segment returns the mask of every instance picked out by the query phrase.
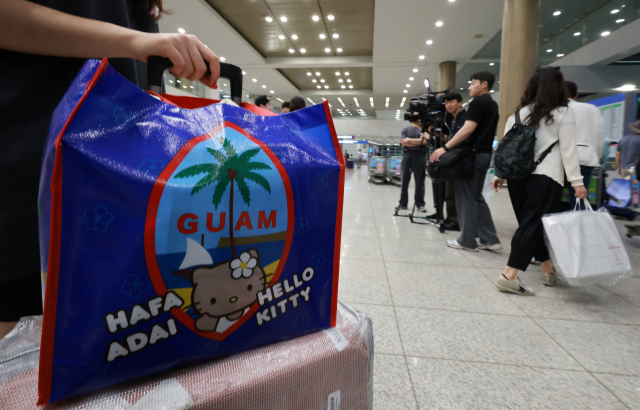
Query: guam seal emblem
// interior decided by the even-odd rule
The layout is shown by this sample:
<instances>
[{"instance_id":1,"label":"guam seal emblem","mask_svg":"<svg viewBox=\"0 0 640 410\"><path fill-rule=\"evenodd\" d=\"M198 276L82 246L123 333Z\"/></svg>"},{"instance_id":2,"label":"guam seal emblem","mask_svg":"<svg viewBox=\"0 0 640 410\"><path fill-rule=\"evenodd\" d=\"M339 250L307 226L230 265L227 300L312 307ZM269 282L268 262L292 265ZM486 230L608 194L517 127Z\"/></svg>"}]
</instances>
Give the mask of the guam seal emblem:
<instances>
[{"instance_id":1,"label":"guam seal emblem","mask_svg":"<svg viewBox=\"0 0 640 410\"><path fill-rule=\"evenodd\" d=\"M145 231L145 254L152 283L157 293L162 296L171 291L183 300L183 305L172 310L173 315L189 329L207 338L220 341L236 330L258 310L257 294L278 280L286 261L291 244L294 227L293 195L286 171L278 159L268 147L234 124L226 122L207 134L193 138L182 147L157 178L149 201Z\"/></svg>"}]
</instances>

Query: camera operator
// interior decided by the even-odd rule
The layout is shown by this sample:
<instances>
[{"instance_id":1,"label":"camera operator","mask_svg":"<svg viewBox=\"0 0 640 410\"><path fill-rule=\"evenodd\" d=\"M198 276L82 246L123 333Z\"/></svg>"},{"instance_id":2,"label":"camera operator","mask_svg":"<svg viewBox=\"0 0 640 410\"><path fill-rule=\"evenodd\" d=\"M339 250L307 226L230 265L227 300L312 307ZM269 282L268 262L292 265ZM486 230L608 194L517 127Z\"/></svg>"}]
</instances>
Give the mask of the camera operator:
<instances>
[{"instance_id":1,"label":"camera operator","mask_svg":"<svg viewBox=\"0 0 640 410\"><path fill-rule=\"evenodd\" d=\"M450 92L444 95L445 107L448 114L443 131L445 139L444 143L450 140L462 127L467 119L468 113L462 106L462 96L456 92ZM458 231L460 230L458 222L455 199L455 181L446 181L446 186L444 196L446 204L447 217L445 220L444 228L447 230Z\"/></svg>"},{"instance_id":2,"label":"camera operator","mask_svg":"<svg viewBox=\"0 0 640 410\"><path fill-rule=\"evenodd\" d=\"M490 212L482 193L483 186L492 156L492 146L496 131L499 117L498 106L490 95L490 91L495 81L495 77L491 72L483 71L472 75L469 90L470 95L473 99L469 106L468 117L464 124L444 146L434 151L430 158L431 162L436 162L445 152L458 145L465 148L472 149L477 142L479 145L475 152L474 177L469 181L457 181L455 185L456 206L462 235L456 240L448 240L446 245L452 248L473 251L480 249L495 250L502 249ZM478 236L480 243L475 241Z\"/></svg>"},{"instance_id":3,"label":"camera operator","mask_svg":"<svg viewBox=\"0 0 640 410\"><path fill-rule=\"evenodd\" d=\"M411 125L403 129L401 135L401 144L403 147L403 154L401 166L401 195L399 205L394 209L399 210L408 210L408 187L411 177L412 171L415 179L415 204L420 212L426 213L425 202L425 177L426 167L427 143L429 139L429 133L422 133L422 126L417 112L415 112L409 118Z\"/></svg>"}]
</instances>

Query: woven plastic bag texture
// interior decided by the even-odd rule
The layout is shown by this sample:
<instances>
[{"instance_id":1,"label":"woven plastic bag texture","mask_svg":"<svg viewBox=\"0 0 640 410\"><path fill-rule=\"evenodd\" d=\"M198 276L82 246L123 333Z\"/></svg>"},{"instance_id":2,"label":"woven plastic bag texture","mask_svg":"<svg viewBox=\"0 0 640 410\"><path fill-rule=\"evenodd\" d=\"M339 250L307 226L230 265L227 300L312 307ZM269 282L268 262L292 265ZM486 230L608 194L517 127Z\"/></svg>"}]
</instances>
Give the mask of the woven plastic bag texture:
<instances>
[{"instance_id":1,"label":"woven plastic bag texture","mask_svg":"<svg viewBox=\"0 0 640 410\"><path fill-rule=\"evenodd\" d=\"M364 410L372 408L373 343L372 322L367 316L339 301L336 327L221 359L214 360L190 367L124 383L116 386L41 406L36 406L39 351L42 317L23 318L13 332L0 342L0 409L30 409L145 410L211 409L228 410L301 410L327 410L330 397L339 397L341 410ZM345 337L336 344L335 334Z\"/></svg>"}]
</instances>

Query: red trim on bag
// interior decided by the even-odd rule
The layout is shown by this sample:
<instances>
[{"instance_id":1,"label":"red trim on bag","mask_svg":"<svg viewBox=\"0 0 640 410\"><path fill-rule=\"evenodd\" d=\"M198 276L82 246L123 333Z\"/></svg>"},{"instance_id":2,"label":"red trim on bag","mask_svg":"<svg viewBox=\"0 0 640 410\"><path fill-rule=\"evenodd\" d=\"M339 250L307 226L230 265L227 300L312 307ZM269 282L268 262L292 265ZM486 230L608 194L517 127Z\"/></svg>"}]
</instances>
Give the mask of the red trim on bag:
<instances>
[{"instance_id":1,"label":"red trim on bag","mask_svg":"<svg viewBox=\"0 0 640 410\"><path fill-rule=\"evenodd\" d=\"M212 138L223 129L228 127L242 134L262 148L272 161L281 175L287 198L288 221L287 234L280 262L271 280L272 284L277 282L287 261L293 237L295 213L293 194L289 177L283 165L267 145L255 138L246 131L235 124L226 121L217 126L207 134L193 138L182 147L161 173L155 183L149 199L145 225L144 242L145 256L152 284L158 295L165 295L168 290L162 278L157 261L155 239L155 231L158 207L165 187L170 177L190 151L199 143ZM170 311L180 322L192 331L201 336L210 339L220 341L226 338L248 320L260 308L257 301L247 312L223 333L211 332L202 332L196 329L194 319L180 308L174 308Z\"/></svg>"},{"instance_id":2,"label":"red trim on bag","mask_svg":"<svg viewBox=\"0 0 640 410\"><path fill-rule=\"evenodd\" d=\"M200 108L214 104L219 104L221 100L208 99L199 97L181 96L166 94L159 95L148 90L147 93L158 96L166 103L182 108L189 109L193 109ZM241 103L240 107L260 116L277 116L277 114L265 109L258 107L253 104L244 102L246 103Z\"/></svg>"},{"instance_id":3,"label":"red trim on bag","mask_svg":"<svg viewBox=\"0 0 640 410\"><path fill-rule=\"evenodd\" d=\"M46 285L40 354L38 387L39 397L37 404L41 405L49 402L51 394L53 360L57 303L61 236L62 191L63 177L62 151L61 146L63 136L74 117L97 82L108 66L108 60L104 58L86 87L82 96L72 111L55 141L55 159L51 182L51 202L50 245L48 259L48 269Z\"/></svg>"},{"instance_id":4,"label":"red trim on bag","mask_svg":"<svg viewBox=\"0 0 640 410\"><path fill-rule=\"evenodd\" d=\"M336 221L335 242L334 249L333 286L332 290L331 319L331 327L336 327L336 322L339 276L341 241L341 234L343 210L345 171L345 166L344 159L337 135L328 101L324 101L322 104L324 108L327 120L332 137L338 161L340 165L339 188Z\"/></svg>"}]
</instances>

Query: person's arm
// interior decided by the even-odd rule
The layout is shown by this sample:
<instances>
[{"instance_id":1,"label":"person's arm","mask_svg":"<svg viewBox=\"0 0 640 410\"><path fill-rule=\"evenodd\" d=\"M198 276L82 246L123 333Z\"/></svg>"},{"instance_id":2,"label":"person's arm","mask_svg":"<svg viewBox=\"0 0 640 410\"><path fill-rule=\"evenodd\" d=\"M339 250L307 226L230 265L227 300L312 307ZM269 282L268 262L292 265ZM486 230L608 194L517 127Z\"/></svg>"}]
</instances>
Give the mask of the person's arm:
<instances>
[{"instance_id":1,"label":"person's arm","mask_svg":"<svg viewBox=\"0 0 640 410\"><path fill-rule=\"evenodd\" d=\"M146 62L149 56L156 55L170 59L173 65L169 72L179 78L187 78L191 80L199 80L208 86L215 86L220 73L218 57L194 36L181 34L170 34L148 33L129 29L112 24L75 16L23 0L1 0L0 5L0 48L25 53L54 56L84 58L131 58ZM205 60L210 64L211 76L203 76L206 71Z\"/></svg>"},{"instance_id":2,"label":"person's arm","mask_svg":"<svg viewBox=\"0 0 640 410\"><path fill-rule=\"evenodd\" d=\"M421 138L406 138L401 141L401 144L405 147L416 147L427 144L430 137L428 133L423 133Z\"/></svg>"},{"instance_id":3,"label":"person's arm","mask_svg":"<svg viewBox=\"0 0 640 410\"><path fill-rule=\"evenodd\" d=\"M616 160L616 166L618 174L621 174L621 154L619 150L616 153L616 157L615 162ZM620 147L620 145L618 145L618 150Z\"/></svg>"},{"instance_id":4,"label":"person's arm","mask_svg":"<svg viewBox=\"0 0 640 410\"><path fill-rule=\"evenodd\" d=\"M558 143L564 169L568 180L573 187L583 186L583 178L580 171L576 138L575 123L575 115L569 107L561 121L558 131L559 142Z\"/></svg>"},{"instance_id":5,"label":"person's arm","mask_svg":"<svg viewBox=\"0 0 640 410\"><path fill-rule=\"evenodd\" d=\"M476 128L478 124L477 122L470 120L466 120L462 128L446 143L447 148L450 149L454 147L468 138L473 132ZM444 148L439 148L432 153L430 160L432 162L438 161L439 159L446 151Z\"/></svg>"}]
</instances>

